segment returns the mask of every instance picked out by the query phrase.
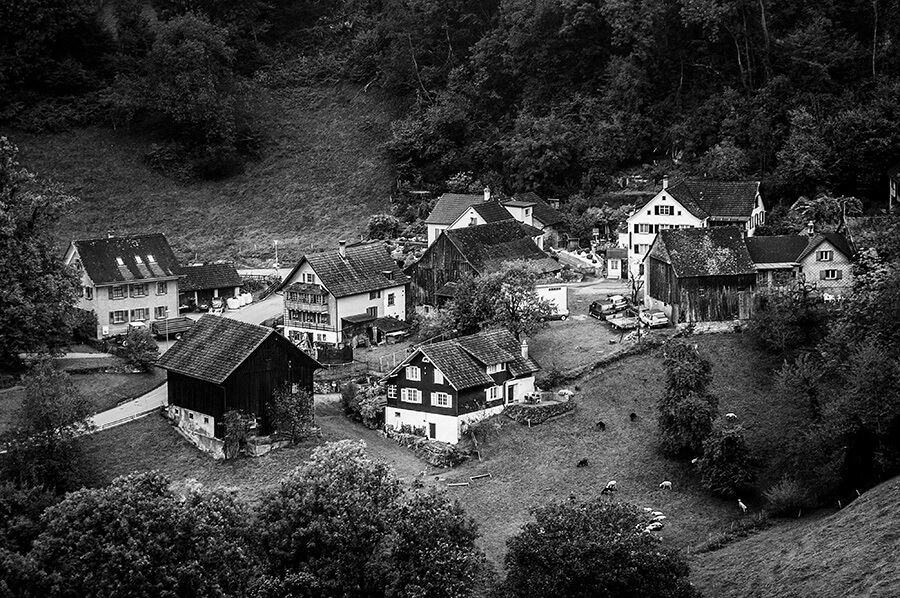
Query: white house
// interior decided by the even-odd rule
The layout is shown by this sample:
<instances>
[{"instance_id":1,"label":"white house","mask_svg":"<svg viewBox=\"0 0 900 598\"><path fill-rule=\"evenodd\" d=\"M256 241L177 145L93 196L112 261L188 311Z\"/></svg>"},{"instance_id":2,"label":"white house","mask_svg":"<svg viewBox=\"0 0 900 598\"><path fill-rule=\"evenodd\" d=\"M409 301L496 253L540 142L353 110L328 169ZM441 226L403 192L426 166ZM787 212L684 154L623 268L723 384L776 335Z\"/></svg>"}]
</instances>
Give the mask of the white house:
<instances>
[{"instance_id":1,"label":"white house","mask_svg":"<svg viewBox=\"0 0 900 598\"><path fill-rule=\"evenodd\" d=\"M816 233L811 230L807 235L787 235L747 238L746 243L756 271L756 286L757 290L791 288L800 281L813 285L819 291L837 297L847 294L852 289L852 262L854 250L844 235L832 232Z\"/></svg>"},{"instance_id":2,"label":"white house","mask_svg":"<svg viewBox=\"0 0 900 598\"><path fill-rule=\"evenodd\" d=\"M284 297L284 334L295 343L321 343L336 344L351 340L354 336L363 333L371 337L374 330L393 326L379 326L379 320L388 319L395 323L406 319L406 298L409 278L404 275L381 242L362 243L349 246L341 240L338 249L303 256L279 287Z\"/></svg>"},{"instance_id":3,"label":"white house","mask_svg":"<svg viewBox=\"0 0 900 598\"><path fill-rule=\"evenodd\" d=\"M765 207L759 192L759 182L730 182L701 180L684 180L670 186L664 178L662 189L628 218L626 231L619 235L619 245L628 249L628 267L624 277L643 276L643 261L659 230L723 226L741 226L749 237L754 235L757 226L765 222Z\"/></svg>"}]
</instances>

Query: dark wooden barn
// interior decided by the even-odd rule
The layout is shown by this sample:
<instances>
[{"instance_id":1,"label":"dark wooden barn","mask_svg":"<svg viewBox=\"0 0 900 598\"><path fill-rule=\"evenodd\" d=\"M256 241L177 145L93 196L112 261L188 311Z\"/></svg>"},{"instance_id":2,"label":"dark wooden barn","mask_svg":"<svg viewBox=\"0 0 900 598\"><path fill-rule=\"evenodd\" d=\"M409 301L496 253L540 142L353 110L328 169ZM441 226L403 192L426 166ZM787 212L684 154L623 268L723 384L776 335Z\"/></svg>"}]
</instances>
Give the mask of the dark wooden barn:
<instances>
[{"instance_id":1,"label":"dark wooden barn","mask_svg":"<svg viewBox=\"0 0 900 598\"><path fill-rule=\"evenodd\" d=\"M215 315L206 315L159 359L158 365L167 370L169 414L187 433L218 439L224 438L224 416L228 411L237 410L257 418L259 434L268 434L271 430L269 406L274 393L283 383L295 390L313 391L313 372L321 365L275 330Z\"/></svg>"},{"instance_id":2,"label":"dark wooden barn","mask_svg":"<svg viewBox=\"0 0 900 598\"><path fill-rule=\"evenodd\" d=\"M546 274L560 271L561 266L538 247L533 236L541 236L541 231L513 220L499 222L443 231L418 261L405 269L405 273L411 276L412 281L409 296L413 306L422 304L436 306L441 303L440 291L466 275L476 277L499 266L502 262L514 260L535 261Z\"/></svg>"},{"instance_id":3,"label":"dark wooden barn","mask_svg":"<svg viewBox=\"0 0 900 598\"><path fill-rule=\"evenodd\" d=\"M726 321L736 319L747 319L751 316L752 296L756 279L755 269L744 239L742 230L735 227L712 227L660 231L649 252L645 262L647 306L664 310L672 322Z\"/></svg>"}]
</instances>

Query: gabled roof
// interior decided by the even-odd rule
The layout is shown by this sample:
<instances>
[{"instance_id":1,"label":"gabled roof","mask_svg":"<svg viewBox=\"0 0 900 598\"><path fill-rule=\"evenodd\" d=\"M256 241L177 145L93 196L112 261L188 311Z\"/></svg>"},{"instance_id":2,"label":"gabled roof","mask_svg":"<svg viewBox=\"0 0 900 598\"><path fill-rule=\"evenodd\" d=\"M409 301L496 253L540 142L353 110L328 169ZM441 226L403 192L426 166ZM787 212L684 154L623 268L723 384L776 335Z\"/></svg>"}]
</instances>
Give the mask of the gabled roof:
<instances>
[{"instance_id":1,"label":"gabled roof","mask_svg":"<svg viewBox=\"0 0 900 598\"><path fill-rule=\"evenodd\" d=\"M677 277L726 276L752 274L756 271L741 230L737 227L729 226L707 228L692 228L660 231L651 250L651 255L671 264Z\"/></svg>"},{"instance_id":2,"label":"gabled roof","mask_svg":"<svg viewBox=\"0 0 900 598\"><path fill-rule=\"evenodd\" d=\"M95 285L114 284L177 277L180 271L179 263L163 234L162 233L138 235L72 241L86 273Z\"/></svg>"},{"instance_id":3,"label":"gabled roof","mask_svg":"<svg viewBox=\"0 0 900 598\"><path fill-rule=\"evenodd\" d=\"M707 217L729 219L739 219L746 220L750 218L755 207L760 182L756 181L745 182L723 181L716 181L701 179L686 179L668 187L665 191L678 201L695 216L702 219Z\"/></svg>"},{"instance_id":4,"label":"gabled roof","mask_svg":"<svg viewBox=\"0 0 900 598\"><path fill-rule=\"evenodd\" d=\"M486 223L497 222L514 219L507 209L497 201L490 201L486 202L482 201L471 206L481 217Z\"/></svg>"},{"instance_id":5,"label":"gabled roof","mask_svg":"<svg viewBox=\"0 0 900 598\"><path fill-rule=\"evenodd\" d=\"M845 236L839 233L833 232L827 232L823 233L818 233L809 238L809 242L806 248L800 255L798 260L802 260L808 255L817 249L823 242L827 241L838 250L844 254L848 258L852 258L855 252Z\"/></svg>"},{"instance_id":6,"label":"gabled roof","mask_svg":"<svg viewBox=\"0 0 900 598\"><path fill-rule=\"evenodd\" d=\"M434 207L426 220L426 224L451 224L469 207L481 202L486 203L483 195L445 193L439 197Z\"/></svg>"},{"instance_id":7,"label":"gabled roof","mask_svg":"<svg viewBox=\"0 0 900 598\"><path fill-rule=\"evenodd\" d=\"M809 242L809 237L802 235L781 235L777 236L754 236L746 239L746 244L752 260L755 264L766 263L794 263L798 261L800 255L806 248Z\"/></svg>"},{"instance_id":8,"label":"gabled roof","mask_svg":"<svg viewBox=\"0 0 900 598\"><path fill-rule=\"evenodd\" d=\"M536 262L543 272L554 272L560 270L561 266L544 253L532 240L531 231L538 229L524 226L513 219L499 222L444 231L443 233L475 270L482 273L498 266L505 261L520 259Z\"/></svg>"},{"instance_id":9,"label":"gabled roof","mask_svg":"<svg viewBox=\"0 0 900 598\"><path fill-rule=\"evenodd\" d=\"M390 256L383 243L379 241L346 246L344 257L338 249L304 255L278 289L288 286L288 281L292 280L303 263L308 262L325 288L337 298L404 285L409 279ZM389 272L388 277L382 272Z\"/></svg>"},{"instance_id":10,"label":"gabled roof","mask_svg":"<svg viewBox=\"0 0 900 598\"><path fill-rule=\"evenodd\" d=\"M563 218L559 211L554 208L537 194L529 191L530 192L519 193L514 196L514 200L532 203L534 204L533 211L533 217L538 220L545 226L552 226L562 222Z\"/></svg>"},{"instance_id":11,"label":"gabled roof","mask_svg":"<svg viewBox=\"0 0 900 598\"><path fill-rule=\"evenodd\" d=\"M269 336L279 334L273 329L243 322L222 316L204 315L185 335L161 356L157 364L164 369L217 384L223 383ZM318 368L319 364L287 341L287 346L301 354Z\"/></svg>"},{"instance_id":12,"label":"gabled roof","mask_svg":"<svg viewBox=\"0 0 900 598\"><path fill-rule=\"evenodd\" d=\"M497 329L419 347L416 351L383 378L384 381L393 376L420 353L427 357L444 376L451 385L458 390L495 384L493 378L486 373L486 366L505 362L512 375L516 377L539 371L539 366L530 358L522 358L519 343L507 329Z\"/></svg>"},{"instance_id":13,"label":"gabled roof","mask_svg":"<svg viewBox=\"0 0 900 598\"><path fill-rule=\"evenodd\" d=\"M605 253L606 259L626 259L628 255L628 250L624 248L612 247L607 249Z\"/></svg>"},{"instance_id":14,"label":"gabled roof","mask_svg":"<svg viewBox=\"0 0 900 598\"><path fill-rule=\"evenodd\" d=\"M241 286L242 280L232 263L212 263L211 264L184 266L181 271L186 276L179 284L179 291L192 291Z\"/></svg>"}]
</instances>

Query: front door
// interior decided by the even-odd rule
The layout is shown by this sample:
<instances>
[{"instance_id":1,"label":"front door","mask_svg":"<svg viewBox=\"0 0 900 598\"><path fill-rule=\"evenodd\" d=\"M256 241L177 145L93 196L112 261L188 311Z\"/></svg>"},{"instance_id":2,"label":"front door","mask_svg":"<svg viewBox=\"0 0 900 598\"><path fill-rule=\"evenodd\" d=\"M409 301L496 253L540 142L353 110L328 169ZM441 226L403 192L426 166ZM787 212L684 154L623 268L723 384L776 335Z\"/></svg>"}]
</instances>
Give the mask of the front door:
<instances>
[{"instance_id":1,"label":"front door","mask_svg":"<svg viewBox=\"0 0 900 598\"><path fill-rule=\"evenodd\" d=\"M516 385L512 384L507 386L507 404L511 404L516 402L517 398L516 397Z\"/></svg>"},{"instance_id":2,"label":"front door","mask_svg":"<svg viewBox=\"0 0 900 598\"><path fill-rule=\"evenodd\" d=\"M436 438L436 424L434 423L429 423L429 438L434 439Z\"/></svg>"}]
</instances>

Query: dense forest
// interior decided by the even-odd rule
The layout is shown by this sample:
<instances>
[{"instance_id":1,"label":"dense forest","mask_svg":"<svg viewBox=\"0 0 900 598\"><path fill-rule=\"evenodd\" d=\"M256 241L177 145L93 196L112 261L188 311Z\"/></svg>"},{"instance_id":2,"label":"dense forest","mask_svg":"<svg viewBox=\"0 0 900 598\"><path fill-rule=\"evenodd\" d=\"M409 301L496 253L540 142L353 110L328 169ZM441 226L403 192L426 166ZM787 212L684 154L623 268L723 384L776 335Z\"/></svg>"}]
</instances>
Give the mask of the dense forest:
<instances>
[{"instance_id":1,"label":"dense forest","mask_svg":"<svg viewBox=\"0 0 900 598\"><path fill-rule=\"evenodd\" d=\"M630 171L657 178L664 173L761 179L768 198L785 203L820 190L882 202L886 170L900 158L900 7L897 0L836 1L706 0L130 0L92 1L11 0L0 5L0 125L39 131L103 122L159 139L145 160L152 167L204 178L227 177L258 152L263 131L253 119L253 99L263 88L351 81L390 90L402 108L389 144L399 187L441 190L453 176L466 172L471 186L486 184L504 191L534 190L544 194L595 196L614 187L617 175Z\"/></svg>"}]
</instances>

